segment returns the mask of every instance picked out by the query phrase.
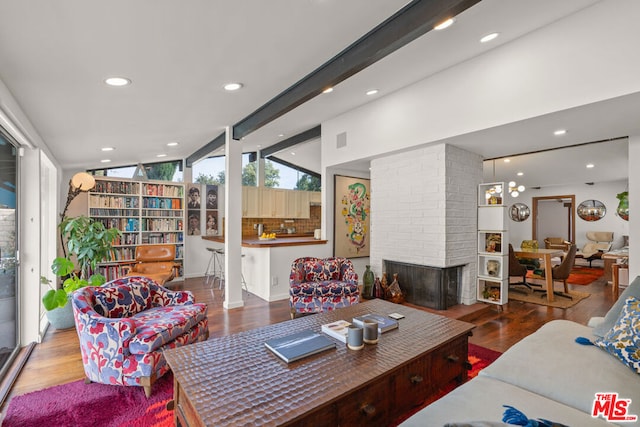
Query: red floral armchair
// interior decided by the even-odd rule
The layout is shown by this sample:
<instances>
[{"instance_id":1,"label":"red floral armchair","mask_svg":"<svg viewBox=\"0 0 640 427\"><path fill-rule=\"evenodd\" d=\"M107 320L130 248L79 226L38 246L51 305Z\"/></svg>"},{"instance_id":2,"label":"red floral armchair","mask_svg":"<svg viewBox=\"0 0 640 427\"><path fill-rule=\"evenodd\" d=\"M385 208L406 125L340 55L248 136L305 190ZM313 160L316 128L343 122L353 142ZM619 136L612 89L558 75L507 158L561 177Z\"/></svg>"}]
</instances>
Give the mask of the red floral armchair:
<instances>
[{"instance_id":1,"label":"red floral armchair","mask_svg":"<svg viewBox=\"0 0 640 427\"><path fill-rule=\"evenodd\" d=\"M345 258L328 258L324 259L309 257L293 260L290 276L290 304L292 317L299 313L316 313L352 305L359 302L358 276L354 269L351 261Z\"/></svg>"},{"instance_id":2,"label":"red floral armchair","mask_svg":"<svg viewBox=\"0 0 640 427\"><path fill-rule=\"evenodd\" d=\"M84 369L88 381L125 386L144 386L146 397L150 396L152 383L170 370L163 355L163 350L206 340L208 335L207 305L195 303L193 295L187 291L172 291L162 287L147 277L127 277L111 281L100 287L86 287L75 292L72 297L72 301L76 328L79 337Z\"/></svg>"}]
</instances>

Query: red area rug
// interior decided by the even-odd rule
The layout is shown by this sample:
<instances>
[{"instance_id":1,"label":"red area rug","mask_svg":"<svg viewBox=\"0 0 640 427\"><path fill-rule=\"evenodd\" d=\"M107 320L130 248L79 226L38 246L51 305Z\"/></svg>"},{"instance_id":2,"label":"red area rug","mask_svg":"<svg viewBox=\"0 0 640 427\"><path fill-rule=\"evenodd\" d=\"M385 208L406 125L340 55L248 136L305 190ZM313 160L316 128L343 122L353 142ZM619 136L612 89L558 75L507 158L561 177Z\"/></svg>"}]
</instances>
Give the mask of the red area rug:
<instances>
[{"instance_id":1,"label":"red area rug","mask_svg":"<svg viewBox=\"0 0 640 427\"><path fill-rule=\"evenodd\" d=\"M605 273L603 268L574 266L567 280L567 283L577 285L589 285L594 281L600 278ZM534 275L532 271L528 271L527 278L536 279L540 279L545 280L540 276Z\"/></svg>"},{"instance_id":2,"label":"red area rug","mask_svg":"<svg viewBox=\"0 0 640 427\"><path fill-rule=\"evenodd\" d=\"M166 403L173 398L173 376L168 373L154 384L151 397L147 400L141 387L127 387L98 384L86 384L81 380L14 397L10 402L2 426L7 427L41 427L45 426L104 427L158 427L173 426L173 412L166 411ZM501 353L469 343L469 361L473 367L468 373L469 378L475 377L479 371L495 360ZM439 398L455 388L453 384L437 396ZM405 415L397 424L412 415L421 408Z\"/></svg>"}]
</instances>

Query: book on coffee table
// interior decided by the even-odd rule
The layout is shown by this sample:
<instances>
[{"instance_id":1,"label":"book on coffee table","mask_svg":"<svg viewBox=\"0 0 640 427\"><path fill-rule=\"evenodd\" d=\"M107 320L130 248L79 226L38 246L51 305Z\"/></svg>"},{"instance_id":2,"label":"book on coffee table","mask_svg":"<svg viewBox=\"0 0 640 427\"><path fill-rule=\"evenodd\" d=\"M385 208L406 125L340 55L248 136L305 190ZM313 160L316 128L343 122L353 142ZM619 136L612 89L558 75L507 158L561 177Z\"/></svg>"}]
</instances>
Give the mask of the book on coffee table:
<instances>
[{"instance_id":1,"label":"book on coffee table","mask_svg":"<svg viewBox=\"0 0 640 427\"><path fill-rule=\"evenodd\" d=\"M311 330L305 330L285 337L268 340L264 343L266 347L283 360L288 363L292 362L317 353L337 347L334 342L320 333L315 332Z\"/></svg>"},{"instance_id":2,"label":"book on coffee table","mask_svg":"<svg viewBox=\"0 0 640 427\"><path fill-rule=\"evenodd\" d=\"M361 316L353 317L353 323L359 327L363 327L364 321L368 319L376 321L378 323L378 327L379 333L383 333L393 329L398 328L398 321L389 317L378 314L370 313Z\"/></svg>"},{"instance_id":3,"label":"book on coffee table","mask_svg":"<svg viewBox=\"0 0 640 427\"><path fill-rule=\"evenodd\" d=\"M340 320L327 324L323 324L321 327L322 332L345 343L347 342L348 328L351 324L351 323L344 320Z\"/></svg>"}]
</instances>

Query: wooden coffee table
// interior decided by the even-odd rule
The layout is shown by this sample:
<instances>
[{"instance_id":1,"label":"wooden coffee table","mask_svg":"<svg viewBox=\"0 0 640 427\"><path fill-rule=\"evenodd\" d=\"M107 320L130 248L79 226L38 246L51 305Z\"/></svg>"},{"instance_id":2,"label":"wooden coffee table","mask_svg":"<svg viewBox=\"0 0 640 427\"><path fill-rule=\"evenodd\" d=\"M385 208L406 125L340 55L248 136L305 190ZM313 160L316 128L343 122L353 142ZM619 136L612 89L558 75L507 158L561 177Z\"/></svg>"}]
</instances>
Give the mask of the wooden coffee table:
<instances>
[{"instance_id":1,"label":"wooden coffee table","mask_svg":"<svg viewBox=\"0 0 640 427\"><path fill-rule=\"evenodd\" d=\"M430 399L442 388L453 381L463 382L467 376L468 336L475 325L376 299L330 312L308 316L260 328L165 351L165 356L174 374L175 423L184 426L278 425L323 426L348 425L387 425L401 415ZM337 348L288 364L271 353L264 345L265 340L284 336L306 329L320 331L321 325L340 319L351 321L352 317L368 313L390 314L394 312L406 315L400 320L399 328L382 334L377 345L366 345L363 350L353 351L337 340Z\"/></svg>"}]
</instances>

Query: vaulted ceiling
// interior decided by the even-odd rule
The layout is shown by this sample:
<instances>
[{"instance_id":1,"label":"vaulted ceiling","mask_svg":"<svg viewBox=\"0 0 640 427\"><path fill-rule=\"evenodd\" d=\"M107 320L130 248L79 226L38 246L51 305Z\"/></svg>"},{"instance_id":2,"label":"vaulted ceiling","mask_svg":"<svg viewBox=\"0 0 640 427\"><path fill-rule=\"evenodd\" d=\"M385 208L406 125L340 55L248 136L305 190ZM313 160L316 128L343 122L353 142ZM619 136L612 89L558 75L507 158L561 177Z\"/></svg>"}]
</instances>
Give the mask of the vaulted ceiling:
<instances>
[{"instance_id":1,"label":"vaulted ceiling","mask_svg":"<svg viewBox=\"0 0 640 427\"><path fill-rule=\"evenodd\" d=\"M108 157L112 166L186 158L199 150L229 126L234 126L407 5L407 0L231 0L178 2L171 0L113 0L106 3L82 0L0 1L0 77L55 157L66 170L106 167L99 161ZM243 137L243 151L264 149L333 117L508 43L599 2L595 0L482 0L457 16L454 26L442 31L431 31L333 87L332 93L321 94ZM496 147L491 153L518 154L518 148L505 146L504 140L530 126L541 126L538 120L477 135ZM295 161L285 151L278 156L314 171L319 152L311 142L298 152ZM118 88L106 86L104 78L119 75L131 79L131 85ZM243 89L226 93L224 83L241 81ZM501 35L490 43L478 43L482 36L497 31ZM592 135L584 135L578 143L593 141ZM114 147L111 153L101 152L101 147ZM364 94L371 89L379 90L374 96ZM609 108L625 108L629 105L613 104ZM609 138L623 136L606 131Z\"/></svg>"}]
</instances>

